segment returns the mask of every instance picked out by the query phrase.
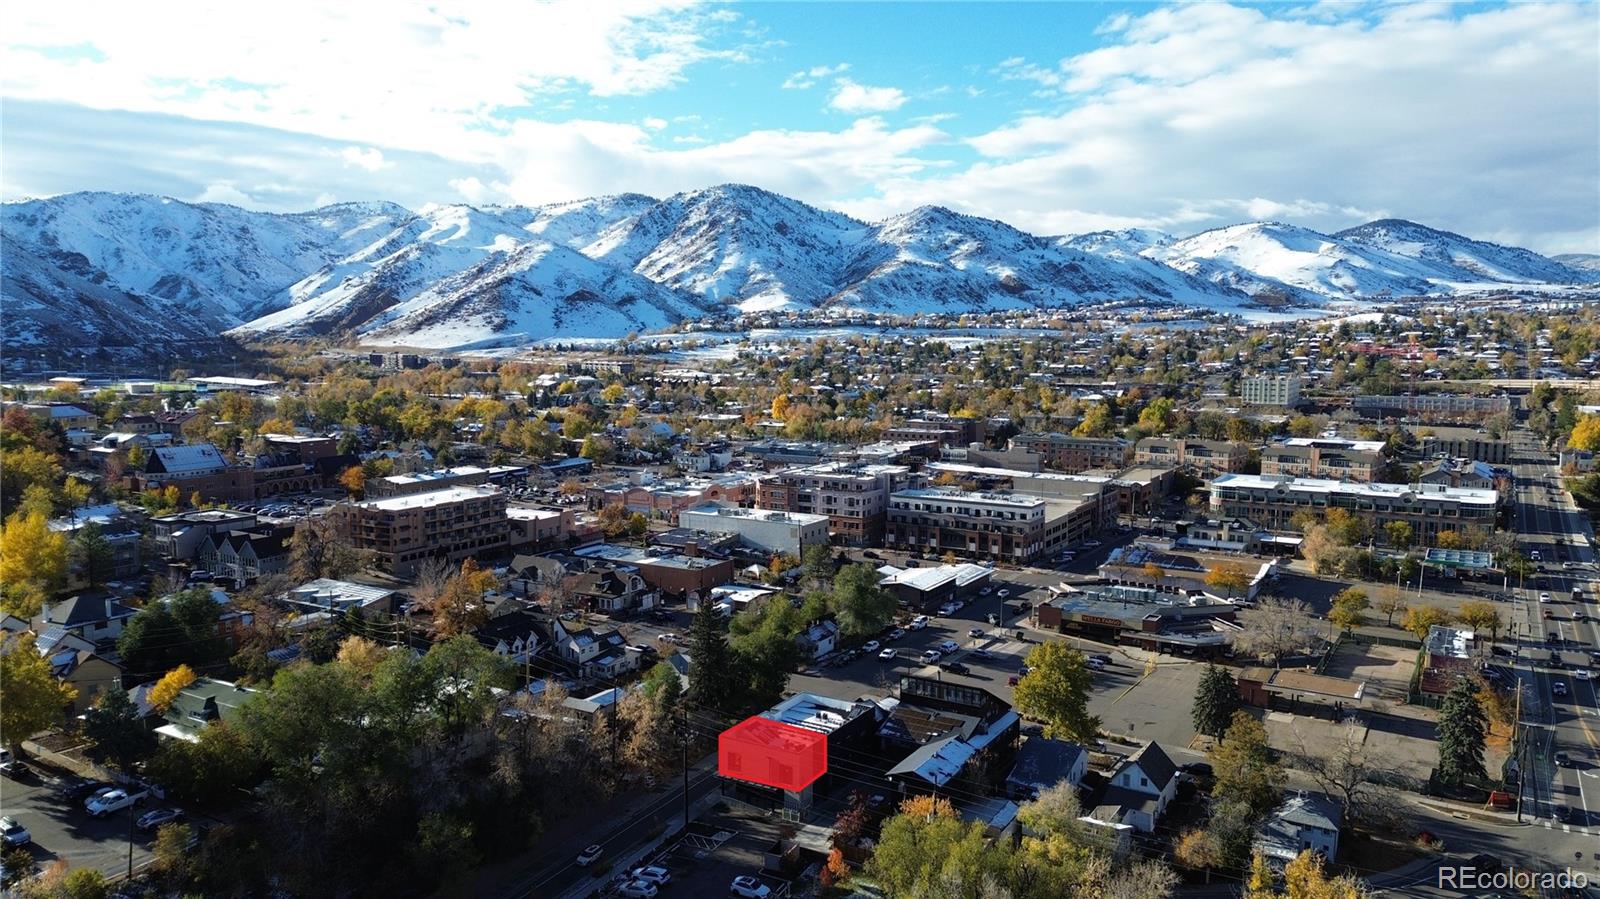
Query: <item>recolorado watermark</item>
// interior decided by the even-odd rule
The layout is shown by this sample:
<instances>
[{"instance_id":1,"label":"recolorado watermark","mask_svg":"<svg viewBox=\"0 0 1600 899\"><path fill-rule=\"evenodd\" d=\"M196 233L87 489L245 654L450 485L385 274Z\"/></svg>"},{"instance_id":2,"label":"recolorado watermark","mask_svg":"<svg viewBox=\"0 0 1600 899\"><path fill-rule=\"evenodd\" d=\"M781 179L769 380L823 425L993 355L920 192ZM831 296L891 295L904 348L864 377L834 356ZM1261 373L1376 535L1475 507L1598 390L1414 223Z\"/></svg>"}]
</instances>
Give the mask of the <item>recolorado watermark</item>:
<instances>
[{"instance_id":1,"label":"recolorado watermark","mask_svg":"<svg viewBox=\"0 0 1600 899\"><path fill-rule=\"evenodd\" d=\"M1537 871L1512 867L1491 870L1467 864L1441 866L1437 873L1437 888L1467 891L1482 890L1516 890L1586 889L1590 883L1587 873L1566 868L1550 871Z\"/></svg>"}]
</instances>

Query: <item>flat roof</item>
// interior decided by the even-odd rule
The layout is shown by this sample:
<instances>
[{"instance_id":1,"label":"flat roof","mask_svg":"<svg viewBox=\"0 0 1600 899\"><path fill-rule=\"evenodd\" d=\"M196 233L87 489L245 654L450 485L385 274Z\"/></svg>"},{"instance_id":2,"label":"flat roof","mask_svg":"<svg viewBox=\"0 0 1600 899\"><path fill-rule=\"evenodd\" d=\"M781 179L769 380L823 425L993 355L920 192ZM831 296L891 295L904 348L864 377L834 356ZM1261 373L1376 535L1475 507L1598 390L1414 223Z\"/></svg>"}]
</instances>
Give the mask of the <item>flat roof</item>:
<instances>
[{"instance_id":1,"label":"flat roof","mask_svg":"<svg viewBox=\"0 0 1600 899\"><path fill-rule=\"evenodd\" d=\"M1008 493L998 493L967 491L955 488L935 487L926 487L895 491L892 495L900 498L923 499L941 499L960 502L981 503L1032 508L1045 504L1045 500L1038 497L1024 496Z\"/></svg>"},{"instance_id":2,"label":"flat roof","mask_svg":"<svg viewBox=\"0 0 1600 899\"><path fill-rule=\"evenodd\" d=\"M711 503L688 508L680 512L680 518L685 513L723 518L796 524L803 526L827 523L829 519L826 515L757 508L729 507Z\"/></svg>"},{"instance_id":3,"label":"flat roof","mask_svg":"<svg viewBox=\"0 0 1600 899\"><path fill-rule=\"evenodd\" d=\"M767 711L761 713L761 717L789 725L827 734L835 731L871 707L845 700L841 700L808 693L800 693L790 697Z\"/></svg>"},{"instance_id":4,"label":"flat roof","mask_svg":"<svg viewBox=\"0 0 1600 899\"><path fill-rule=\"evenodd\" d=\"M1343 438L1313 437L1304 438L1297 437L1284 439L1277 445L1301 447L1315 447L1345 449L1364 452L1381 453L1386 445L1383 441L1362 440Z\"/></svg>"},{"instance_id":5,"label":"flat roof","mask_svg":"<svg viewBox=\"0 0 1600 899\"><path fill-rule=\"evenodd\" d=\"M432 507L500 493L498 489L488 488L456 486L438 490L365 501L355 504L362 508L390 511Z\"/></svg>"},{"instance_id":6,"label":"flat roof","mask_svg":"<svg viewBox=\"0 0 1600 899\"><path fill-rule=\"evenodd\" d=\"M1429 498L1474 505L1494 505L1498 500L1497 490L1481 488L1462 488L1425 484L1394 484L1371 482L1350 482L1327 479L1298 478L1243 474L1224 474L1211 481L1213 490L1225 487L1242 487L1248 489L1270 489L1281 486L1297 492L1354 495L1378 499Z\"/></svg>"}]
</instances>

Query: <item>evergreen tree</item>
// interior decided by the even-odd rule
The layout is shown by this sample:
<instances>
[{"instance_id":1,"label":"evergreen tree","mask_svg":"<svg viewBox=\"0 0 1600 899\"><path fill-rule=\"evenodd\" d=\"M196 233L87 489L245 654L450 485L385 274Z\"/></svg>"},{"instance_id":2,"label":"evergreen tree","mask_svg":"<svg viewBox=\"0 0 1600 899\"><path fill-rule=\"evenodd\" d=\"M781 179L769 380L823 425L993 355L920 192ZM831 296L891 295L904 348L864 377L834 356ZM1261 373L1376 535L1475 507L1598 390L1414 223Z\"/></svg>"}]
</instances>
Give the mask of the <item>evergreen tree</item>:
<instances>
[{"instance_id":1,"label":"evergreen tree","mask_svg":"<svg viewBox=\"0 0 1600 899\"><path fill-rule=\"evenodd\" d=\"M1202 674L1196 691L1192 713L1193 725L1198 732L1214 737L1221 737L1228 727L1234 714L1242 705L1236 681L1228 671L1215 665L1208 664Z\"/></svg>"},{"instance_id":2,"label":"evergreen tree","mask_svg":"<svg viewBox=\"0 0 1600 899\"><path fill-rule=\"evenodd\" d=\"M1459 786L1469 779L1487 777L1483 759L1487 727L1486 717L1475 685L1469 678L1461 677L1453 686L1443 701L1437 734L1439 751L1438 777L1443 783Z\"/></svg>"},{"instance_id":3,"label":"evergreen tree","mask_svg":"<svg viewBox=\"0 0 1600 899\"><path fill-rule=\"evenodd\" d=\"M732 653L728 645L723 617L710 600L702 600L692 620L689 650L690 660L689 683L686 700L692 706L700 710L729 710L736 700Z\"/></svg>"},{"instance_id":4,"label":"evergreen tree","mask_svg":"<svg viewBox=\"0 0 1600 899\"><path fill-rule=\"evenodd\" d=\"M70 552L71 561L85 581L92 587L97 587L105 583L113 574L115 565L112 547L104 535L99 525L93 522L87 522L78 531L72 541Z\"/></svg>"},{"instance_id":5,"label":"evergreen tree","mask_svg":"<svg viewBox=\"0 0 1600 899\"><path fill-rule=\"evenodd\" d=\"M124 771L131 771L134 764L152 754L156 749L157 741L155 733L145 726L143 717L122 687L114 685L98 697L94 705L85 713L84 734L92 743L88 756L96 761L109 762Z\"/></svg>"}]
</instances>

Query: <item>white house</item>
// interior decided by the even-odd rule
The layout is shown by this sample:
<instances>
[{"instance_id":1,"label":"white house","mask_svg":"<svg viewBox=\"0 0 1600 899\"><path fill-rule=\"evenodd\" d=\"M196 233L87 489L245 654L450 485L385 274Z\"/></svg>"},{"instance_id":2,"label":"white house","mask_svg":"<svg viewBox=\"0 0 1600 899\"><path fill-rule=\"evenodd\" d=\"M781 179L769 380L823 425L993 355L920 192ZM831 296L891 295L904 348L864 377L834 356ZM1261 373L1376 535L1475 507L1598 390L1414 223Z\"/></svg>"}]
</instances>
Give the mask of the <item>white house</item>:
<instances>
[{"instance_id":1,"label":"white house","mask_svg":"<svg viewBox=\"0 0 1600 899\"><path fill-rule=\"evenodd\" d=\"M1318 852L1330 862L1336 858L1343 810L1337 801L1322 793L1296 791L1288 795L1280 806L1270 815L1256 836L1254 846L1270 863L1285 864L1307 850Z\"/></svg>"},{"instance_id":2,"label":"white house","mask_svg":"<svg viewBox=\"0 0 1600 899\"><path fill-rule=\"evenodd\" d=\"M836 647L839 633L838 625L830 620L816 623L795 638L804 654L812 658L819 658L833 652Z\"/></svg>"},{"instance_id":3,"label":"white house","mask_svg":"<svg viewBox=\"0 0 1600 899\"><path fill-rule=\"evenodd\" d=\"M1124 760L1115 768L1100 804L1090 813L1090 817L1104 822L1126 824L1143 833L1151 833L1175 794L1179 779L1179 769L1157 743L1150 742Z\"/></svg>"}]
</instances>

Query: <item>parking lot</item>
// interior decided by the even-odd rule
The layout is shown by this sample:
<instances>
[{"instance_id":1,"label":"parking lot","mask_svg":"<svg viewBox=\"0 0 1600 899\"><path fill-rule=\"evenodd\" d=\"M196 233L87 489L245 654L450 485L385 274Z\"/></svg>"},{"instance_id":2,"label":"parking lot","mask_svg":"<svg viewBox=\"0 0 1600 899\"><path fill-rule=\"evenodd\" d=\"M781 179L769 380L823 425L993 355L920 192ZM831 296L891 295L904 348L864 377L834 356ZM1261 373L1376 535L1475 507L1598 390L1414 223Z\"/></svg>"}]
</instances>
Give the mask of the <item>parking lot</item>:
<instances>
[{"instance_id":1,"label":"parking lot","mask_svg":"<svg viewBox=\"0 0 1600 899\"><path fill-rule=\"evenodd\" d=\"M754 877L769 890L769 899L780 899L790 893L789 881L763 872L767 852L779 839L779 825L770 818L739 815L731 812L710 812L695 820L686 831L639 864L665 868L670 874L670 881L658 889L662 897L728 896L734 879L743 876ZM627 875L620 873L607 884L606 892L613 895Z\"/></svg>"},{"instance_id":2,"label":"parking lot","mask_svg":"<svg viewBox=\"0 0 1600 899\"><path fill-rule=\"evenodd\" d=\"M33 773L23 780L0 779L0 814L13 817L30 832L32 840L27 847L41 868L61 859L72 868L94 868L110 874L126 873L129 856L129 817L125 811L97 820L85 811L82 799L72 800L56 795L58 779ZM150 861L154 833L134 829L133 834L133 865L137 868ZM153 800L135 807L135 816L161 805Z\"/></svg>"}]
</instances>

